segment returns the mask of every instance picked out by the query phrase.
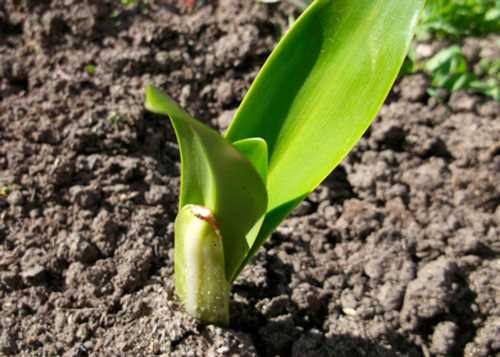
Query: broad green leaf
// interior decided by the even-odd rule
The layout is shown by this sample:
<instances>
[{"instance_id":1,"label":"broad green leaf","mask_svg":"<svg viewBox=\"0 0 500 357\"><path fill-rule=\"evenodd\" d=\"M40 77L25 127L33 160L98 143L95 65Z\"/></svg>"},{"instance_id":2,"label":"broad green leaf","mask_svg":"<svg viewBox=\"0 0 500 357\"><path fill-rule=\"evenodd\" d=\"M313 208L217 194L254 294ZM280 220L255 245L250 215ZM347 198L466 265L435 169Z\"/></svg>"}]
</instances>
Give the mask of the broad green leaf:
<instances>
[{"instance_id":1,"label":"broad green leaf","mask_svg":"<svg viewBox=\"0 0 500 357\"><path fill-rule=\"evenodd\" d=\"M346 155L368 127L383 103L398 73L408 49L416 22L425 0L316 0L307 9L280 42L267 61L242 103L226 135L231 142L254 137L261 137L267 142L269 153L269 164L267 184L269 198L268 213L257 241L257 248L290 210L318 185Z\"/></svg>"},{"instance_id":2,"label":"broad green leaf","mask_svg":"<svg viewBox=\"0 0 500 357\"><path fill-rule=\"evenodd\" d=\"M211 210L219 227L223 241L226 269L226 277L232 277L241 264L253 244L267 207L267 195L265 186L261 178L248 159L242 155L224 138L219 134L193 118L179 107L170 97L153 87L149 85L146 89L146 108L153 112L169 116L175 130L181 153L181 174L180 210L188 204L202 206Z\"/></svg>"}]
</instances>

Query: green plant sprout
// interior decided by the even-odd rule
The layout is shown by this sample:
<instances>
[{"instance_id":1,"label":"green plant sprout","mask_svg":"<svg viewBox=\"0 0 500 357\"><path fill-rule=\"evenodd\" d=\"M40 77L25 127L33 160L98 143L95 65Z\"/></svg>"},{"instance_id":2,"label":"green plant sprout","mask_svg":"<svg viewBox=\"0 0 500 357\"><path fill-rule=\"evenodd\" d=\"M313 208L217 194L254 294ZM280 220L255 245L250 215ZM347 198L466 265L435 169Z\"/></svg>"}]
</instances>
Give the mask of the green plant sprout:
<instances>
[{"instance_id":1,"label":"green plant sprout","mask_svg":"<svg viewBox=\"0 0 500 357\"><path fill-rule=\"evenodd\" d=\"M84 68L85 72L90 76L92 76L96 74L97 68L95 65L91 64L87 64Z\"/></svg>"},{"instance_id":2,"label":"green plant sprout","mask_svg":"<svg viewBox=\"0 0 500 357\"><path fill-rule=\"evenodd\" d=\"M181 157L181 183L178 215L175 222L175 277L177 294L188 313L205 323L227 324L229 320L229 295L230 285L272 232L299 203L322 182L357 142L375 117L397 76L407 52L418 17L424 5L424 0L315 0L298 19L272 52L241 104L228 130L223 136L192 117L184 111L168 96L152 86L146 88L145 106L152 112L169 116L178 140Z\"/></svg>"}]
</instances>

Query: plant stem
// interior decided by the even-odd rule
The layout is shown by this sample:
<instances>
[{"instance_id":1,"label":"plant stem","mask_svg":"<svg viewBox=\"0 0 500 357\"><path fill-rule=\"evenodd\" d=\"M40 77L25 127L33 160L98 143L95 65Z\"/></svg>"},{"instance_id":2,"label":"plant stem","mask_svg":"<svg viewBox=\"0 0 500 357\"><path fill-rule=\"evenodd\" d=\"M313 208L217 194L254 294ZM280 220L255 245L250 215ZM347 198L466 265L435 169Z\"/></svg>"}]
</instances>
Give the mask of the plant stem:
<instances>
[{"instance_id":1,"label":"plant stem","mask_svg":"<svg viewBox=\"0 0 500 357\"><path fill-rule=\"evenodd\" d=\"M180 210L175 223L175 269L176 291L187 312L197 319L203 322L227 325L229 321L229 284L226 279L225 274L223 243L215 218L209 209L201 206L193 205L186 205Z\"/></svg>"}]
</instances>

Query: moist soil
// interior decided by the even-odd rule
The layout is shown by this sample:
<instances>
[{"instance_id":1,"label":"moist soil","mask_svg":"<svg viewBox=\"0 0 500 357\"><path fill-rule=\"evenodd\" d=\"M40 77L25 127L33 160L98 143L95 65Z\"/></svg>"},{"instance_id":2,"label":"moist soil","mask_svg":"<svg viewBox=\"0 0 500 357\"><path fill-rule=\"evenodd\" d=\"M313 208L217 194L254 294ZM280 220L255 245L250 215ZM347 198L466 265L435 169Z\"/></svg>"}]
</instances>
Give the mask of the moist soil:
<instances>
[{"instance_id":1,"label":"moist soil","mask_svg":"<svg viewBox=\"0 0 500 357\"><path fill-rule=\"evenodd\" d=\"M144 111L143 89L152 82L176 98L189 112L217 129L224 129L267 55L288 25L288 17L296 12L283 4L266 5L247 0L204 1L191 9L174 1L152 1L125 7L120 1L32 0L1 0L0 11L0 356L21 356L459 356L500 356L500 127L498 102L462 92L440 101L426 95L427 78L421 73L399 79L371 129L340 166L303 202L268 241L233 286L231 297L231 322L227 328L199 325L183 312L175 299L173 279L173 229L179 181L179 156L174 134L167 120ZM462 44L469 59L498 55L497 36L484 39L468 39Z\"/></svg>"}]
</instances>

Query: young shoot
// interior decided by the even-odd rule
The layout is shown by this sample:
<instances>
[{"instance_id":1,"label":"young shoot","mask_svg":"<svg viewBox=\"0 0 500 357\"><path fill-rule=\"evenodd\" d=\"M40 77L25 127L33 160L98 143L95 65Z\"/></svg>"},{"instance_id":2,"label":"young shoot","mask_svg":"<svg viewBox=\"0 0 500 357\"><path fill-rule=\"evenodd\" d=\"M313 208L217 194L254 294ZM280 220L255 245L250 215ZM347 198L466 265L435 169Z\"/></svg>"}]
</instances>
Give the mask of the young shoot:
<instances>
[{"instance_id":1,"label":"young shoot","mask_svg":"<svg viewBox=\"0 0 500 357\"><path fill-rule=\"evenodd\" d=\"M175 224L175 271L177 295L188 313L206 323L228 324L229 286L277 226L341 161L364 133L383 103L400 69L408 49L417 19L424 5L424 0L314 0L298 19L272 52L241 104L227 132L222 135L190 116L165 94L152 86L147 86L145 105L150 111L169 116L176 134L181 156L181 184L178 215Z\"/></svg>"}]
</instances>

